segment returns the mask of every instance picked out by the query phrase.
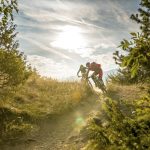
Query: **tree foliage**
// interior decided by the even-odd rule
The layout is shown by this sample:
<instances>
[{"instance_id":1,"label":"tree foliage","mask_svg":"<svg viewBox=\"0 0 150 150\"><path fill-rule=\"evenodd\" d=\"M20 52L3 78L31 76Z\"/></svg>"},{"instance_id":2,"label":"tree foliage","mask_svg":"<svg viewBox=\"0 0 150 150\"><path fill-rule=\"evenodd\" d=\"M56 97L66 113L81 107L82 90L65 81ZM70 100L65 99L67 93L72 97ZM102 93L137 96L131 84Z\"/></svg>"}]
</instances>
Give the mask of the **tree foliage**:
<instances>
[{"instance_id":1,"label":"tree foliage","mask_svg":"<svg viewBox=\"0 0 150 150\"><path fill-rule=\"evenodd\" d=\"M123 73L122 71L123 75L128 73L131 75L128 77L133 78L135 78L139 80L150 76L150 2L147 0L141 0L141 4L140 4L142 8L139 8L139 14L133 15L131 15L131 18L136 21L136 22L141 24L140 28L142 32L138 33L132 32L131 35L131 40L128 40L124 39L119 46L125 53L124 55L119 53L119 51L116 51L114 54L114 58L117 64L121 67L124 72Z\"/></svg>"},{"instance_id":2,"label":"tree foliage","mask_svg":"<svg viewBox=\"0 0 150 150\"><path fill-rule=\"evenodd\" d=\"M134 15L134 14L131 15L131 19L135 21L139 24L140 24L140 28L145 37L149 37L150 33L150 1L148 0L141 0L141 4L140 2L141 8L138 9L138 12L140 12Z\"/></svg>"},{"instance_id":3,"label":"tree foliage","mask_svg":"<svg viewBox=\"0 0 150 150\"><path fill-rule=\"evenodd\" d=\"M17 3L17 1L15 0L1 0L0 7L0 17L1 15L0 24L0 48L3 49L8 50L12 50L17 49L19 45L17 40L16 42L15 40L15 36L16 38L17 33L15 32L16 26L13 22L14 19L13 14L14 11L18 12Z\"/></svg>"},{"instance_id":4,"label":"tree foliage","mask_svg":"<svg viewBox=\"0 0 150 150\"><path fill-rule=\"evenodd\" d=\"M25 64L25 57L24 59L23 54L13 50L14 51L6 51L2 49L0 49L0 88L10 87L14 87L25 81L28 77L30 73L29 70Z\"/></svg>"},{"instance_id":5,"label":"tree foliage","mask_svg":"<svg viewBox=\"0 0 150 150\"><path fill-rule=\"evenodd\" d=\"M18 48L19 44L17 40L15 39L17 34L15 31L16 30L16 26L14 23L14 18L13 14L18 12L17 0L1 0L0 3L0 89L9 88L14 87L24 82L27 78L30 73L30 68L27 64L26 66L26 60L24 55L22 54L24 53L19 52Z\"/></svg>"},{"instance_id":6,"label":"tree foliage","mask_svg":"<svg viewBox=\"0 0 150 150\"><path fill-rule=\"evenodd\" d=\"M127 51L127 55L119 55L119 53L117 50L114 54L114 57L116 61L116 63L120 65L120 67L121 67L128 70L128 71L131 75L131 77L149 76L150 74L150 38L147 38L141 34L137 33L131 33L132 37L132 39L133 40L129 41L125 39L122 41L120 46L126 53Z\"/></svg>"}]
</instances>

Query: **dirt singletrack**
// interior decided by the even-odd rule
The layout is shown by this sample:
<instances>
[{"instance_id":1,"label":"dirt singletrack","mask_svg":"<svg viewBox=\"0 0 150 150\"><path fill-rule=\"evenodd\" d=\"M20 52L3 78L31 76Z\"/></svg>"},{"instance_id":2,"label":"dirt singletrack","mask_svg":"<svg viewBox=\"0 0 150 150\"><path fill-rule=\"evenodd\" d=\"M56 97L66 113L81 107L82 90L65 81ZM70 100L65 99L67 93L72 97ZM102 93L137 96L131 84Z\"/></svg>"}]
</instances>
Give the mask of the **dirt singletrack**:
<instances>
[{"instance_id":1,"label":"dirt singletrack","mask_svg":"<svg viewBox=\"0 0 150 150\"><path fill-rule=\"evenodd\" d=\"M7 145L3 146L2 150L68 150L68 145L72 144L72 142L78 143L78 136L80 128L86 123L86 120L91 112L99 109L100 107L100 102L96 101L98 100L98 95L95 95L91 97L84 101L78 106L73 110L69 111L64 114L60 116L57 116L52 119L43 120L40 124L40 131L33 137L29 141L29 139L24 142L19 143L14 145L8 146Z\"/></svg>"}]
</instances>

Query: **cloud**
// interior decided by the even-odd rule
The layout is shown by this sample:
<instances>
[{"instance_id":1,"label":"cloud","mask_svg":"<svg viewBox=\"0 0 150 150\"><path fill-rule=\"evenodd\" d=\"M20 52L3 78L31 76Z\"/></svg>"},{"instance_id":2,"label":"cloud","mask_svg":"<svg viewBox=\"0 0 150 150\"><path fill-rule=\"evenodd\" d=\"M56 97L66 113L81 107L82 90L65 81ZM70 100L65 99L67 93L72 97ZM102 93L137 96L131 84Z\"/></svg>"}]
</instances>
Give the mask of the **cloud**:
<instances>
[{"instance_id":1,"label":"cloud","mask_svg":"<svg viewBox=\"0 0 150 150\"><path fill-rule=\"evenodd\" d=\"M136 13L133 10L136 8L132 6L134 5L138 2L134 2L133 4L133 1L127 1L123 3L124 2L119 2L119 0L115 0L113 1L109 1L111 7L111 11L114 15L114 18L120 25L121 26L127 31L137 30L138 28L137 24L136 24L131 21L130 17L132 13Z\"/></svg>"},{"instance_id":2,"label":"cloud","mask_svg":"<svg viewBox=\"0 0 150 150\"><path fill-rule=\"evenodd\" d=\"M52 1L50 2L46 0L37 2L35 1L29 2L29 0L26 0L25 4L20 3L20 5L21 9L27 17L33 18L41 22L45 21L47 22L51 22L55 20L57 20L68 23L79 25L83 25L91 27L96 28L103 30L104 28L99 25L96 25L85 21L84 18L88 17L87 16L93 20L98 20L99 18L97 11L97 9L85 3L79 2L81 3L76 3L72 1L73 2L67 1L62 2L60 1ZM29 7L31 6L31 2L34 6L35 7ZM71 12L74 10L79 10L77 11Z\"/></svg>"},{"instance_id":3,"label":"cloud","mask_svg":"<svg viewBox=\"0 0 150 150\"><path fill-rule=\"evenodd\" d=\"M21 39L24 39L29 42L30 42L35 45L39 47L41 49L45 51L47 51L55 54L61 57L61 58L70 59L71 61L71 58L64 54L60 52L50 48L50 47L47 46L43 44L38 41L28 38L21 37L23 38Z\"/></svg>"},{"instance_id":4,"label":"cloud","mask_svg":"<svg viewBox=\"0 0 150 150\"><path fill-rule=\"evenodd\" d=\"M95 49L99 49L100 48L105 49L117 47L116 44L111 41L108 40L108 39L104 39L100 41L100 43L94 46Z\"/></svg>"},{"instance_id":5,"label":"cloud","mask_svg":"<svg viewBox=\"0 0 150 150\"><path fill-rule=\"evenodd\" d=\"M53 77L64 76L70 76L77 71L79 65L88 61L96 61L101 63L105 71L117 68L112 57L112 54L123 38L129 38L129 32L136 30L138 26L134 24L129 20L130 14L135 12L138 6L136 1L132 0L121 1L119 0L105 0L105 2L102 0L73 0L75 1L67 0L39 0L41 1L33 0L24 0L26 1L19 0L19 6L20 12L16 19L16 22L18 26L20 45L24 51L32 65L36 66L40 73L47 76L52 75ZM80 33L77 34L72 31L64 34L63 29L68 26L80 28ZM58 40L60 36L61 40ZM66 40L63 40L65 36Z\"/></svg>"},{"instance_id":6,"label":"cloud","mask_svg":"<svg viewBox=\"0 0 150 150\"><path fill-rule=\"evenodd\" d=\"M40 74L40 75L50 77L59 79L63 79L69 76L74 76L76 75L76 71L72 68L71 68L63 61L61 61L57 62L50 58L42 57L44 56L34 55L28 55L27 58L28 63L30 63L32 67L35 67Z\"/></svg>"},{"instance_id":7,"label":"cloud","mask_svg":"<svg viewBox=\"0 0 150 150\"><path fill-rule=\"evenodd\" d=\"M28 63L30 63L32 67L35 67L40 75L48 77L50 77L58 79L65 79L71 76L76 76L76 73L79 66L74 68L74 66L72 65L67 65L69 64L64 61L61 61L57 62L50 58L42 57L44 56L34 55L28 55L27 58ZM115 64L113 59L112 58L112 53L108 53L106 54L95 56L90 56L92 57L88 60L91 62L95 61L96 62L101 64L102 66L103 71L105 72L110 70L117 69L117 66Z\"/></svg>"}]
</instances>

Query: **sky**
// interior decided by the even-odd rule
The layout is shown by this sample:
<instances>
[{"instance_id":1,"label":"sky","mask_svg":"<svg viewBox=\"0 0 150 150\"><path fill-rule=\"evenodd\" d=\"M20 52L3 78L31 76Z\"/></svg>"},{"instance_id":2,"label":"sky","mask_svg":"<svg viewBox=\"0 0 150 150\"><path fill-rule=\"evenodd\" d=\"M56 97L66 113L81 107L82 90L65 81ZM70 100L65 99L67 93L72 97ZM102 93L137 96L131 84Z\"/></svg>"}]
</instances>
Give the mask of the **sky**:
<instances>
[{"instance_id":1,"label":"sky","mask_svg":"<svg viewBox=\"0 0 150 150\"><path fill-rule=\"evenodd\" d=\"M60 79L65 79L75 76L77 72L80 64L86 65L86 62L92 62L94 61L101 64L104 72L108 72L117 68L117 66L114 61L112 53L116 51L121 40L125 38L129 40L130 36L129 33L138 30L138 27L136 23L129 19L132 13L136 13L139 6L139 0L31 0L19 0L19 13L16 17L15 23L17 24L18 37L20 45L20 51L23 51L26 56L28 61L32 66L36 68L39 73L44 76Z\"/></svg>"}]
</instances>

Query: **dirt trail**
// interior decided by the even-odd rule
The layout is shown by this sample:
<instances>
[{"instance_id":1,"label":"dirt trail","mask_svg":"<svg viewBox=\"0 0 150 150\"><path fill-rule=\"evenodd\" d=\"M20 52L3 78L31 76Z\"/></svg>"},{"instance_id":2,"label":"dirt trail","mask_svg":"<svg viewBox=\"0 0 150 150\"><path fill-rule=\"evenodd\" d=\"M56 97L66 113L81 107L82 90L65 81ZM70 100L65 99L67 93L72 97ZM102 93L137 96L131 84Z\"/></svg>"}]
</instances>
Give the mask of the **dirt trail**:
<instances>
[{"instance_id":1,"label":"dirt trail","mask_svg":"<svg viewBox=\"0 0 150 150\"><path fill-rule=\"evenodd\" d=\"M67 144L71 143L73 139L76 143L77 142L77 138L78 132L82 125L84 125L87 118L91 112L100 108L100 104L97 102L98 96L94 96L89 98L75 109L61 116L57 117L54 119L41 122L40 132L35 136L33 141L31 140L26 141L28 142L19 143L18 145L9 146L5 146L4 145L3 150L66 150L67 148Z\"/></svg>"}]
</instances>

